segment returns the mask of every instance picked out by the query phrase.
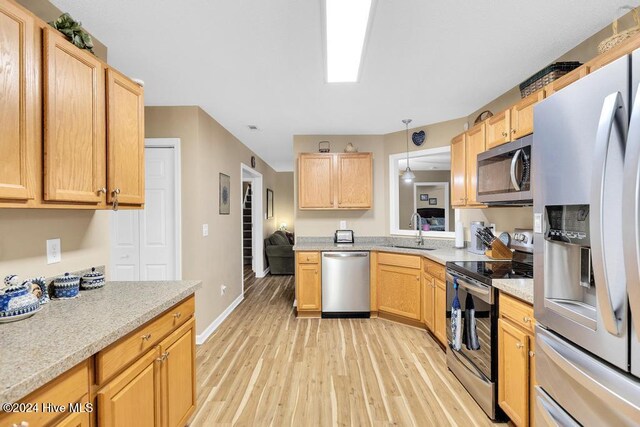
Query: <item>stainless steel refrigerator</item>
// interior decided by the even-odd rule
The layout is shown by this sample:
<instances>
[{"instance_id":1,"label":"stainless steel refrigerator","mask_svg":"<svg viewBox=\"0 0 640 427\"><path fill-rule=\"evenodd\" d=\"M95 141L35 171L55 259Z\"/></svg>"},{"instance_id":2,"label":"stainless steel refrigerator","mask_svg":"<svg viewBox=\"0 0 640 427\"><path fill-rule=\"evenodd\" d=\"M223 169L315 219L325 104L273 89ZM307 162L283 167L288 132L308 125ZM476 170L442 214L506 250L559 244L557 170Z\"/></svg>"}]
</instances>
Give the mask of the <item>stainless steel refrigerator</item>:
<instances>
[{"instance_id":1,"label":"stainless steel refrigerator","mask_svg":"<svg viewBox=\"0 0 640 427\"><path fill-rule=\"evenodd\" d=\"M534 307L537 324L536 331L535 364L537 380L535 406L536 425L558 425L613 426L640 425L640 238L640 182L639 178L640 142L640 51L636 51L592 73L541 102L534 110L534 137L532 147L532 167L535 245L534 252Z\"/></svg>"}]
</instances>

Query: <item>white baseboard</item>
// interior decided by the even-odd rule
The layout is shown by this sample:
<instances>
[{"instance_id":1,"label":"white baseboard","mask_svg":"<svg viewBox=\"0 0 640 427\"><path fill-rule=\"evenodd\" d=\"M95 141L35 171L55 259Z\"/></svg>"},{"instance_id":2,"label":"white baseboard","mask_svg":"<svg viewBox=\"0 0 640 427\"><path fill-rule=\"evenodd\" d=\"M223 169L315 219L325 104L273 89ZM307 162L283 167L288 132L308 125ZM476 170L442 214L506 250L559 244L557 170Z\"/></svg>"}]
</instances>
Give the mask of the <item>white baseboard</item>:
<instances>
[{"instance_id":1,"label":"white baseboard","mask_svg":"<svg viewBox=\"0 0 640 427\"><path fill-rule=\"evenodd\" d=\"M256 273L256 278L264 278L270 271L270 267L268 267L261 273Z\"/></svg>"},{"instance_id":2,"label":"white baseboard","mask_svg":"<svg viewBox=\"0 0 640 427\"><path fill-rule=\"evenodd\" d=\"M237 298L205 329L202 334L196 335L196 345L202 345L208 338L220 325L238 305L242 302L244 298L244 294L242 294Z\"/></svg>"}]
</instances>

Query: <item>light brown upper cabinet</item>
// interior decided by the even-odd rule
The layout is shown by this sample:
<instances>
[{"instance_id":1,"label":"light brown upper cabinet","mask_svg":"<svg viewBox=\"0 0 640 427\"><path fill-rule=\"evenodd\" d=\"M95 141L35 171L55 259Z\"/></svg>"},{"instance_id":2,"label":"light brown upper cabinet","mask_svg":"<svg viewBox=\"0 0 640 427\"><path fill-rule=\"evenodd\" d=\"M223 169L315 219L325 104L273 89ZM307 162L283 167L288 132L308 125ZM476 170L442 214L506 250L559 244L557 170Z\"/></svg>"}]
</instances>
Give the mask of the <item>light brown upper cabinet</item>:
<instances>
[{"instance_id":1,"label":"light brown upper cabinet","mask_svg":"<svg viewBox=\"0 0 640 427\"><path fill-rule=\"evenodd\" d=\"M370 209L372 205L372 153L302 153L298 159L298 205L300 209L316 210L323 209Z\"/></svg>"},{"instance_id":2,"label":"light brown upper cabinet","mask_svg":"<svg viewBox=\"0 0 640 427\"><path fill-rule=\"evenodd\" d=\"M589 65L584 65L568 73L544 87L545 97L548 97L567 86L584 77L589 73L590 69Z\"/></svg>"},{"instance_id":3,"label":"light brown upper cabinet","mask_svg":"<svg viewBox=\"0 0 640 427\"><path fill-rule=\"evenodd\" d=\"M462 134L452 139L451 146L451 178L452 186L451 203L453 207L460 207L466 205L466 160L465 156L466 150L466 134Z\"/></svg>"},{"instance_id":4,"label":"light brown upper cabinet","mask_svg":"<svg viewBox=\"0 0 640 427\"><path fill-rule=\"evenodd\" d=\"M533 133L533 109L536 104L544 99L545 94L545 90L540 90L524 98L510 108L486 120L486 150L490 149Z\"/></svg>"},{"instance_id":5,"label":"light brown upper cabinet","mask_svg":"<svg viewBox=\"0 0 640 427\"><path fill-rule=\"evenodd\" d=\"M473 127L467 132L466 141L466 192L467 196L466 201L466 206L474 206L483 205L476 200L477 188L477 155L485 151L486 147L486 127L484 122Z\"/></svg>"},{"instance_id":6,"label":"light brown upper cabinet","mask_svg":"<svg viewBox=\"0 0 640 427\"><path fill-rule=\"evenodd\" d=\"M1 2L0 7L0 128L2 132L0 147L0 199L22 201L35 198L35 118L36 98L34 66L34 18L10 2Z\"/></svg>"},{"instance_id":7,"label":"light brown upper cabinet","mask_svg":"<svg viewBox=\"0 0 640 427\"><path fill-rule=\"evenodd\" d=\"M476 201L477 181L477 155L485 151L486 143L486 124L483 122L475 126L465 133L457 136L452 139L451 146L451 170L452 192L452 206L460 208L469 207L483 207L486 206Z\"/></svg>"},{"instance_id":8,"label":"light brown upper cabinet","mask_svg":"<svg viewBox=\"0 0 640 427\"><path fill-rule=\"evenodd\" d=\"M104 204L106 191L105 102L105 71L102 63L92 55L75 47L54 29L46 28L44 32L43 49L44 117L44 197L46 201Z\"/></svg>"},{"instance_id":9,"label":"light brown upper cabinet","mask_svg":"<svg viewBox=\"0 0 640 427\"><path fill-rule=\"evenodd\" d=\"M143 88L115 70L109 68L106 75L107 87L107 141L108 163L107 185L108 189L108 203L114 204L116 197L118 203L140 205L144 203L144 180L145 176L144 167L144 113Z\"/></svg>"},{"instance_id":10,"label":"light brown upper cabinet","mask_svg":"<svg viewBox=\"0 0 640 427\"><path fill-rule=\"evenodd\" d=\"M493 116L486 120L486 148L489 149L510 141L510 120L511 110L509 109Z\"/></svg>"},{"instance_id":11,"label":"light brown upper cabinet","mask_svg":"<svg viewBox=\"0 0 640 427\"><path fill-rule=\"evenodd\" d=\"M517 103L511 108L511 141L533 133L533 109L536 104L544 99L545 91L541 90L529 96L528 96Z\"/></svg>"},{"instance_id":12,"label":"light brown upper cabinet","mask_svg":"<svg viewBox=\"0 0 640 427\"><path fill-rule=\"evenodd\" d=\"M368 153L355 153L351 154L341 154L337 155L337 168L338 178L337 182L338 208L367 209L371 207L372 181L372 156Z\"/></svg>"}]
</instances>

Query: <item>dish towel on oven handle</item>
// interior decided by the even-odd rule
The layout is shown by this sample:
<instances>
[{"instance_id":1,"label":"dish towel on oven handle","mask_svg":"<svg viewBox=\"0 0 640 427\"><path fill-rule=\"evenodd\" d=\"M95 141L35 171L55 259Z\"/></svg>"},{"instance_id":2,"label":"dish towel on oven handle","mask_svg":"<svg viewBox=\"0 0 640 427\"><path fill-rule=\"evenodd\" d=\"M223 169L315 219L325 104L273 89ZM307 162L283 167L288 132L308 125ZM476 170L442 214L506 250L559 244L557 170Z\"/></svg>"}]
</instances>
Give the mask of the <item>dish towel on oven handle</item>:
<instances>
[{"instance_id":1,"label":"dish towel on oven handle","mask_svg":"<svg viewBox=\"0 0 640 427\"><path fill-rule=\"evenodd\" d=\"M472 295L468 293L465 302L465 311L464 330L463 339L468 350L480 350L480 345L477 332L477 325L475 315L475 308Z\"/></svg>"},{"instance_id":2,"label":"dish towel on oven handle","mask_svg":"<svg viewBox=\"0 0 640 427\"><path fill-rule=\"evenodd\" d=\"M454 296L451 309L451 324L452 348L457 351L461 350L462 344L462 314L460 302L458 296L458 287L457 278L454 277L453 285L454 291Z\"/></svg>"}]
</instances>

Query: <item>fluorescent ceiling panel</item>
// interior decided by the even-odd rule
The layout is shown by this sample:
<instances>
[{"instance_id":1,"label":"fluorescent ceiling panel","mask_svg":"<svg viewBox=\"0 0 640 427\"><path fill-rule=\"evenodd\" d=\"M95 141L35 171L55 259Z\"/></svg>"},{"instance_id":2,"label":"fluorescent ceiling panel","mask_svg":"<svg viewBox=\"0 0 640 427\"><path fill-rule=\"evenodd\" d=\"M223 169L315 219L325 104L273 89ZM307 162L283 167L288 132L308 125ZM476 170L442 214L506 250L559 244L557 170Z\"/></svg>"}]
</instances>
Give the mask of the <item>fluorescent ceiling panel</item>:
<instances>
[{"instance_id":1,"label":"fluorescent ceiling panel","mask_svg":"<svg viewBox=\"0 0 640 427\"><path fill-rule=\"evenodd\" d=\"M327 75L327 82L357 82L363 48L370 14L371 0L326 0L325 8L326 12L326 23Z\"/></svg>"}]
</instances>

